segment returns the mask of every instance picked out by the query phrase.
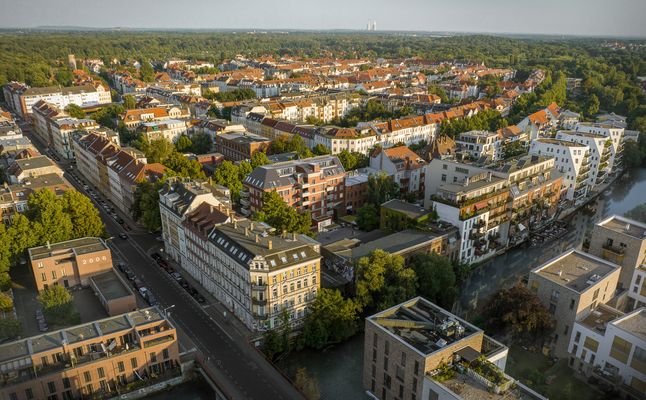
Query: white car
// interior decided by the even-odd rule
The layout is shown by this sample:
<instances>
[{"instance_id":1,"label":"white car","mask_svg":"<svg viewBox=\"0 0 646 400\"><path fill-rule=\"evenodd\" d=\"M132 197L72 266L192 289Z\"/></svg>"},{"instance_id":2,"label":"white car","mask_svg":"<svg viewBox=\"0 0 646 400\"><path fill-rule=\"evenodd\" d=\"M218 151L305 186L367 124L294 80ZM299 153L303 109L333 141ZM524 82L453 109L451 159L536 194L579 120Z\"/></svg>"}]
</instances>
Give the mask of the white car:
<instances>
[{"instance_id":1,"label":"white car","mask_svg":"<svg viewBox=\"0 0 646 400\"><path fill-rule=\"evenodd\" d=\"M148 291L149 290L145 287L140 287L138 290L142 297L145 299L147 298L146 295Z\"/></svg>"}]
</instances>

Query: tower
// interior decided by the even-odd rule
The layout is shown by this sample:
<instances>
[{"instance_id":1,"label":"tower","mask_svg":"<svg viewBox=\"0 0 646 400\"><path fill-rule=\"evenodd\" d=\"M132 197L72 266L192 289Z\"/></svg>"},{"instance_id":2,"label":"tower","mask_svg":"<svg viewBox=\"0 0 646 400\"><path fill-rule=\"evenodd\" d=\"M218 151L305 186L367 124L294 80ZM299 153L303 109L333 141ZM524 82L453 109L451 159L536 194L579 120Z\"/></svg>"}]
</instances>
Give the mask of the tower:
<instances>
[{"instance_id":1,"label":"tower","mask_svg":"<svg viewBox=\"0 0 646 400\"><path fill-rule=\"evenodd\" d=\"M68 63L69 67L73 70L77 69L76 64L75 55L73 54L68 54Z\"/></svg>"}]
</instances>

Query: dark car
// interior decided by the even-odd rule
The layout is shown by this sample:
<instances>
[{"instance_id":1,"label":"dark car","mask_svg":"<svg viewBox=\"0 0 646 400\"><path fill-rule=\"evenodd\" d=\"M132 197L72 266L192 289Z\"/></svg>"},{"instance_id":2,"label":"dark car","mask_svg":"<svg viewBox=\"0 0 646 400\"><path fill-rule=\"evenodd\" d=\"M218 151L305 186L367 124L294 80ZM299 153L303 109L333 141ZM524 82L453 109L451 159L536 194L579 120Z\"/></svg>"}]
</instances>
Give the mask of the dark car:
<instances>
[{"instance_id":1,"label":"dark car","mask_svg":"<svg viewBox=\"0 0 646 400\"><path fill-rule=\"evenodd\" d=\"M195 300L200 304L205 303L205 299L202 295L198 293L198 294L194 296Z\"/></svg>"},{"instance_id":2,"label":"dark car","mask_svg":"<svg viewBox=\"0 0 646 400\"><path fill-rule=\"evenodd\" d=\"M120 238L124 240L128 239L128 235L124 233L120 233L119 236Z\"/></svg>"},{"instance_id":3,"label":"dark car","mask_svg":"<svg viewBox=\"0 0 646 400\"><path fill-rule=\"evenodd\" d=\"M150 290L147 290L145 298L146 300L150 306L153 306L158 304L158 302L157 300Z\"/></svg>"},{"instance_id":4,"label":"dark car","mask_svg":"<svg viewBox=\"0 0 646 400\"><path fill-rule=\"evenodd\" d=\"M117 221L119 224L124 224L125 221L121 218L118 218Z\"/></svg>"},{"instance_id":5,"label":"dark car","mask_svg":"<svg viewBox=\"0 0 646 400\"><path fill-rule=\"evenodd\" d=\"M193 287L189 285L184 289L192 296L194 296L198 294L197 290Z\"/></svg>"},{"instance_id":6,"label":"dark car","mask_svg":"<svg viewBox=\"0 0 646 400\"><path fill-rule=\"evenodd\" d=\"M122 263L118 263L117 268L118 266L118 268L121 272L125 272L126 266L126 264Z\"/></svg>"},{"instance_id":7,"label":"dark car","mask_svg":"<svg viewBox=\"0 0 646 400\"><path fill-rule=\"evenodd\" d=\"M136 275L130 269L126 268L126 269L124 272L128 280L133 281L136 279Z\"/></svg>"},{"instance_id":8,"label":"dark car","mask_svg":"<svg viewBox=\"0 0 646 400\"><path fill-rule=\"evenodd\" d=\"M165 269L167 273L172 274L176 271L175 270L173 267L167 266L163 268Z\"/></svg>"},{"instance_id":9,"label":"dark car","mask_svg":"<svg viewBox=\"0 0 646 400\"><path fill-rule=\"evenodd\" d=\"M160 254L156 253L152 253L151 256L153 259L158 260L162 258Z\"/></svg>"},{"instance_id":10,"label":"dark car","mask_svg":"<svg viewBox=\"0 0 646 400\"><path fill-rule=\"evenodd\" d=\"M138 288L144 287L144 282L139 279L140 278L135 278L133 282L133 285L135 289L140 289Z\"/></svg>"}]
</instances>

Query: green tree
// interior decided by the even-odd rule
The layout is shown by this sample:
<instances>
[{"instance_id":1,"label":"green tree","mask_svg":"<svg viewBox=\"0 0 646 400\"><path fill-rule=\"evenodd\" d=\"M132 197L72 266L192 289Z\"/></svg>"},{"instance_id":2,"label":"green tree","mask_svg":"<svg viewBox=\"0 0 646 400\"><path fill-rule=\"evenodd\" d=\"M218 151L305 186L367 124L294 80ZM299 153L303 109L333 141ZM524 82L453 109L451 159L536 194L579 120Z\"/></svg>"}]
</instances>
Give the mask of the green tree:
<instances>
[{"instance_id":1,"label":"green tree","mask_svg":"<svg viewBox=\"0 0 646 400\"><path fill-rule=\"evenodd\" d=\"M232 200L235 204L239 200L242 187L242 180L240 176L240 168L231 162L232 161L225 160L216 168L212 178L217 184L222 185L230 189Z\"/></svg>"},{"instance_id":2,"label":"green tree","mask_svg":"<svg viewBox=\"0 0 646 400\"><path fill-rule=\"evenodd\" d=\"M78 314L75 310L73 304L73 298L69 290L59 285L54 285L41 291L38 297L38 301L41 303L46 319L51 323L55 325L67 325L75 323L79 318Z\"/></svg>"},{"instance_id":3,"label":"green tree","mask_svg":"<svg viewBox=\"0 0 646 400\"><path fill-rule=\"evenodd\" d=\"M320 391L318 383L315 378L314 378L308 374L306 368L299 368L296 373L294 382L294 386L304 395L307 400L318 400L321 398Z\"/></svg>"},{"instance_id":4,"label":"green tree","mask_svg":"<svg viewBox=\"0 0 646 400\"><path fill-rule=\"evenodd\" d=\"M6 312L10 312L13 308L13 300L9 295L4 292L0 292L0 311Z\"/></svg>"},{"instance_id":5,"label":"green tree","mask_svg":"<svg viewBox=\"0 0 646 400\"><path fill-rule=\"evenodd\" d=\"M456 278L452 264L447 258L432 252L431 254L418 254L413 259L411 265L417 276L417 282L418 294L446 309L451 309L458 291L456 284Z\"/></svg>"},{"instance_id":6,"label":"green tree","mask_svg":"<svg viewBox=\"0 0 646 400\"><path fill-rule=\"evenodd\" d=\"M271 163L265 152L261 151L256 151L252 156L250 162L250 163L252 170L260 166L266 165Z\"/></svg>"},{"instance_id":7,"label":"green tree","mask_svg":"<svg viewBox=\"0 0 646 400\"><path fill-rule=\"evenodd\" d=\"M136 99L131 95L124 95L123 98L123 107L128 110L137 108L136 107Z\"/></svg>"},{"instance_id":8,"label":"green tree","mask_svg":"<svg viewBox=\"0 0 646 400\"><path fill-rule=\"evenodd\" d=\"M28 208L27 215L32 222L32 233L38 237L40 243L50 242L55 243L67 240L72 239L73 225L69 214L65 213L64 203L58 200L55 194L51 191L47 189L42 189L32 193L28 199Z\"/></svg>"},{"instance_id":9,"label":"green tree","mask_svg":"<svg viewBox=\"0 0 646 400\"><path fill-rule=\"evenodd\" d=\"M88 197L74 190L68 190L63 195L61 199L64 211L70 218L72 226L71 238L94 237L98 237L105 236L105 227L98 211Z\"/></svg>"},{"instance_id":10,"label":"green tree","mask_svg":"<svg viewBox=\"0 0 646 400\"><path fill-rule=\"evenodd\" d=\"M151 64L146 60L141 59L143 60L140 61L141 65L140 70L139 70L141 78L144 82L154 82L155 76L155 72Z\"/></svg>"},{"instance_id":11,"label":"green tree","mask_svg":"<svg viewBox=\"0 0 646 400\"><path fill-rule=\"evenodd\" d=\"M188 152L191 150L192 146L192 142L190 138L186 135L182 135L176 140L178 141L174 144L178 152L183 153Z\"/></svg>"},{"instance_id":12,"label":"green tree","mask_svg":"<svg viewBox=\"0 0 646 400\"><path fill-rule=\"evenodd\" d=\"M436 95L440 97L442 103L448 103L449 99L447 94L445 90L441 87L437 85L430 85L428 88L428 93Z\"/></svg>"},{"instance_id":13,"label":"green tree","mask_svg":"<svg viewBox=\"0 0 646 400\"><path fill-rule=\"evenodd\" d=\"M318 144L316 144L312 150L313 154L316 155L324 155L331 154L331 150L324 145L320 143Z\"/></svg>"},{"instance_id":14,"label":"green tree","mask_svg":"<svg viewBox=\"0 0 646 400\"><path fill-rule=\"evenodd\" d=\"M212 146L212 141L210 136L206 133L197 133L191 136L192 146L191 151L196 154L206 154L211 152Z\"/></svg>"},{"instance_id":15,"label":"green tree","mask_svg":"<svg viewBox=\"0 0 646 400\"><path fill-rule=\"evenodd\" d=\"M11 262L16 264L27 248L33 247L41 243L40 238L34 230L33 225L26 215L22 214L15 214L12 220L12 223L6 232L7 240L10 245Z\"/></svg>"},{"instance_id":16,"label":"green tree","mask_svg":"<svg viewBox=\"0 0 646 400\"><path fill-rule=\"evenodd\" d=\"M276 229L279 234L286 233L298 233L312 235L311 226L312 222L310 213L306 212L301 214L294 208L285 203L281 197L276 191L264 193L263 202L263 206L259 212L255 213L254 219L260 221L265 222Z\"/></svg>"},{"instance_id":17,"label":"green tree","mask_svg":"<svg viewBox=\"0 0 646 400\"><path fill-rule=\"evenodd\" d=\"M380 222L379 215L379 210L374 204L370 203L365 203L362 207L357 210L357 217L356 221L359 228L363 231L371 231L379 227Z\"/></svg>"},{"instance_id":18,"label":"green tree","mask_svg":"<svg viewBox=\"0 0 646 400\"><path fill-rule=\"evenodd\" d=\"M341 163L346 171L354 170L355 169L358 162L357 158L354 154L349 152L349 151L344 149L338 154L337 155L338 158Z\"/></svg>"},{"instance_id":19,"label":"green tree","mask_svg":"<svg viewBox=\"0 0 646 400\"><path fill-rule=\"evenodd\" d=\"M138 183L134 195L133 205L131 211L134 219L140 222L150 231L158 231L161 227L161 219L159 207L159 191L163 185L164 180L162 179L155 182L150 182L146 180Z\"/></svg>"},{"instance_id":20,"label":"green tree","mask_svg":"<svg viewBox=\"0 0 646 400\"><path fill-rule=\"evenodd\" d=\"M342 342L355 334L358 328L357 323L357 308L352 299L345 299L337 289L332 289L322 288L318 293L316 298L310 307L304 324L302 340L306 346L317 349L320 349L332 343Z\"/></svg>"},{"instance_id":21,"label":"green tree","mask_svg":"<svg viewBox=\"0 0 646 400\"><path fill-rule=\"evenodd\" d=\"M270 154L279 154L289 152L296 152L300 158L308 158L313 156L312 152L307 146L303 138L299 135L293 135L290 137L287 135L279 135L271 144L269 150Z\"/></svg>"},{"instance_id":22,"label":"green tree","mask_svg":"<svg viewBox=\"0 0 646 400\"><path fill-rule=\"evenodd\" d=\"M75 104L70 104L65 108L65 112L74 118L78 118L81 119L86 117L85 111L82 108Z\"/></svg>"},{"instance_id":23,"label":"green tree","mask_svg":"<svg viewBox=\"0 0 646 400\"><path fill-rule=\"evenodd\" d=\"M593 117L599 112L600 102L598 98L595 94L592 94L589 98L586 106L585 113L588 118L592 118Z\"/></svg>"},{"instance_id":24,"label":"green tree","mask_svg":"<svg viewBox=\"0 0 646 400\"><path fill-rule=\"evenodd\" d=\"M372 252L369 256L361 257L355 265L355 286L357 303L362 309L381 310L402 302L414 296L417 278L414 270L405 265L403 257L391 254L379 249Z\"/></svg>"},{"instance_id":25,"label":"green tree","mask_svg":"<svg viewBox=\"0 0 646 400\"><path fill-rule=\"evenodd\" d=\"M165 162L175 151L173 144L168 141L164 139L158 139L150 141L144 138L143 138L141 142L141 149L145 154L149 163L160 163L164 164Z\"/></svg>"},{"instance_id":26,"label":"green tree","mask_svg":"<svg viewBox=\"0 0 646 400\"><path fill-rule=\"evenodd\" d=\"M508 144L504 145L503 149L504 153L504 157L505 159L515 157L526 153L527 151L521 141L515 141Z\"/></svg>"},{"instance_id":27,"label":"green tree","mask_svg":"<svg viewBox=\"0 0 646 400\"><path fill-rule=\"evenodd\" d=\"M385 202L392 199L398 198L399 194L399 187L384 171L377 174L373 174L368 177L368 182L367 201L378 208Z\"/></svg>"},{"instance_id":28,"label":"green tree","mask_svg":"<svg viewBox=\"0 0 646 400\"><path fill-rule=\"evenodd\" d=\"M202 179L207 178L200 163L196 160L187 158L182 153L174 152L164 161L164 165L174 171L176 175L183 177L187 177L195 179Z\"/></svg>"},{"instance_id":29,"label":"green tree","mask_svg":"<svg viewBox=\"0 0 646 400\"><path fill-rule=\"evenodd\" d=\"M263 336L263 344L262 348L264 353L269 360L275 360L277 355L280 355L287 350L283 348L283 344L281 340L277 331L273 329L270 329L265 332Z\"/></svg>"},{"instance_id":30,"label":"green tree","mask_svg":"<svg viewBox=\"0 0 646 400\"><path fill-rule=\"evenodd\" d=\"M0 223L0 290L5 290L9 288L10 282L9 271L12 259L11 244L13 239L11 236L11 232L7 229L5 225Z\"/></svg>"},{"instance_id":31,"label":"green tree","mask_svg":"<svg viewBox=\"0 0 646 400\"><path fill-rule=\"evenodd\" d=\"M12 317L8 317L0 319L0 337L4 338L8 338L12 339L22 335L22 327L20 321Z\"/></svg>"}]
</instances>

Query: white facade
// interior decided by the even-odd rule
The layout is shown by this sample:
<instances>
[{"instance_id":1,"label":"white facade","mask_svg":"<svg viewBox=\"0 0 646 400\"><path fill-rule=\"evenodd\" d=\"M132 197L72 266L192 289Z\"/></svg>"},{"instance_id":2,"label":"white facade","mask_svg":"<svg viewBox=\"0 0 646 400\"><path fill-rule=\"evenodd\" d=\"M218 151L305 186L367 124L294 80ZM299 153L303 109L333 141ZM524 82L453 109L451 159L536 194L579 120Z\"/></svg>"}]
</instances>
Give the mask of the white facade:
<instances>
[{"instance_id":1,"label":"white facade","mask_svg":"<svg viewBox=\"0 0 646 400\"><path fill-rule=\"evenodd\" d=\"M623 154L624 128L617 128L607 124L587 123L580 123L576 125L575 130L579 132L597 134L611 140L610 155L608 162L608 168L610 173L614 172L619 168Z\"/></svg>"},{"instance_id":2,"label":"white facade","mask_svg":"<svg viewBox=\"0 0 646 400\"><path fill-rule=\"evenodd\" d=\"M171 119L157 122L145 122L140 125L142 133L148 138L148 140L164 139L171 142L176 142L180 136L187 133L188 130L186 121Z\"/></svg>"},{"instance_id":3,"label":"white facade","mask_svg":"<svg viewBox=\"0 0 646 400\"><path fill-rule=\"evenodd\" d=\"M611 155L611 150L612 146L609 139L598 134L594 134L572 131L558 131L555 139L582 144L589 147L590 151L589 159L590 163L590 174L589 179L591 190L604 182L608 174L612 172L609 162Z\"/></svg>"},{"instance_id":4,"label":"white facade","mask_svg":"<svg viewBox=\"0 0 646 400\"><path fill-rule=\"evenodd\" d=\"M503 138L494 132L482 131L470 131L468 132L461 133L455 143L464 154L468 154L471 158L476 160L484 156L489 158L492 161L497 161L503 159Z\"/></svg>"},{"instance_id":5,"label":"white facade","mask_svg":"<svg viewBox=\"0 0 646 400\"><path fill-rule=\"evenodd\" d=\"M631 282L629 289L628 295L634 302L634 308L646 307L646 265L642 265L635 269Z\"/></svg>"},{"instance_id":6,"label":"white facade","mask_svg":"<svg viewBox=\"0 0 646 400\"><path fill-rule=\"evenodd\" d=\"M102 86L98 89L90 85L85 86L62 88L36 88L28 89L21 97L23 112L27 114L31 114L33 105L39 101L43 100L56 106L61 109L65 109L68 105L73 104L83 107L90 107L112 102L110 92L105 90Z\"/></svg>"}]
</instances>

